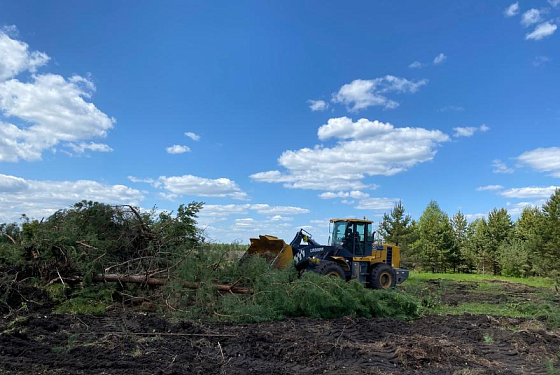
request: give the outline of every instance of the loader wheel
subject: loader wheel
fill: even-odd
[[[344,271],[341,266],[333,262],[326,262],[319,264],[313,271],[322,275],[338,277],[344,280],[346,280],[346,276]]]
[[[374,266],[371,272],[370,287],[377,289],[391,289],[395,287],[396,283],[396,276],[394,270],[388,264],[382,263]]]

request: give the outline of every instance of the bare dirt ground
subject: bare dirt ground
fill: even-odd
[[[560,338],[556,333],[548,332],[540,321],[475,315],[449,316],[429,316],[409,322],[391,319],[365,319],[343,318],[334,320],[295,319],[278,322],[254,324],[197,323],[190,321],[172,323],[153,314],[113,312],[107,316],[38,314],[10,322],[0,320],[0,373],[29,374],[321,374],[503,374],[547,374],[546,363],[560,352]]]

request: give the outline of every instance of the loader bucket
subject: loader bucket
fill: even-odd
[[[271,235],[262,235],[257,238],[251,238],[250,241],[251,244],[244,256],[257,255],[265,258],[270,265],[276,268],[285,268],[293,258],[293,254],[291,246],[287,244],[283,240]]]

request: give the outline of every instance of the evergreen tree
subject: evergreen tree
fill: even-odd
[[[395,205],[390,214],[384,213],[383,219],[379,225],[379,233],[383,238],[385,242],[401,246],[401,248],[406,248],[412,231],[411,226],[412,219],[409,214],[405,214],[405,209],[401,201],[395,204]]]
[[[522,212],[519,218],[515,224],[514,235],[516,242],[511,244],[517,248],[508,253],[507,249],[503,257],[503,262],[511,263],[508,257],[516,256],[520,258],[518,265],[520,269],[515,271],[511,269],[506,271],[504,274],[508,273],[513,275],[514,273],[524,276],[529,276],[539,273],[534,264],[540,265],[541,259],[543,221],[544,217],[542,211],[537,207],[526,207]]]
[[[531,269],[529,262],[527,247],[527,242],[514,237],[502,244],[499,249],[499,260],[502,275],[506,276],[523,277],[528,275]]]
[[[467,228],[467,240],[465,250],[465,262],[469,270],[475,269],[476,268],[478,272],[485,274],[488,268],[487,243],[486,237],[487,225],[485,218],[478,218],[470,223]]]
[[[508,240],[512,232],[513,226],[510,216],[506,209],[503,208],[499,209],[494,209],[489,213],[487,227],[485,235],[487,243],[487,255],[489,258],[492,269],[494,275],[498,275],[500,272],[500,247]]]
[[[452,258],[452,264],[455,271],[457,267],[465,270],[469,270],[467,265],[465,263],[466,243],[467,239],[467,230],[468,226],[466,216],[460,211],[454,215],[451,220],[451,224],[453,229],[454,239],[454,252]]]
[[[541,233],[541,246],[539,259],[537,263],[537,271],[543,276],[551,276],[555,278],[560,277],[560,189],[557,189],[547,202],[543,206],[542,210],[543,216],[539,229]]]
[[[453,230],[448,217],[441,209],[436,201],[431,201],[423,213],[418,223],[418,238],[414,245],[423,266],[433,271],[444,271],[451,266],[451,256],[454,247],[453,234]]]

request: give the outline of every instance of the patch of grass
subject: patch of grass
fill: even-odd
[[[524,284],[530,286],[537,287],[552,288],[554,285],[554,281],[548,278],[534,277],[523,278],[519,277],[512,277],[477,274],[449,273],[435,273],[419,272],[411,271],[409,280],[406,281],[407,283],[412,280],[425,281],[436,279],[450,280],[460,282],[460,281],[473,282],[490,281],[494,280],[517,283]]]
[[[57,306],[54,312],[61,313],[84,314],[104,315],[112,302],[112,296],[114,292],[114,289],[96,285],[84,289],[73,293],[68,299]]]
[[[524,279],[509,277],[497,277],[489,275],[457,274],[442,274],[420,273],[415,272],[399,289],[419,300],[422,314],[426,315],[435,314],[441,314],[460,315],[464,313],[534,319],[543,319],[549,329],[560,329],[560,307],[558,303],[559,298],[552,289],[552,281],[548,279]],[[522,295],[513,294],[520,290],[520,283],[533,287],[536,289],[524,290]],[[469,298],[470,293],[475,294],[488,295],[490,301],[486,303],[487,298]],[[442,302],[450,297],[456,303],[459,299],[459,305],[448,305]],[[461,284],[471,284],[477,288],[458,288]],[[493,296],[503,301],[506,295],[506,303],[497,303]],[[461,299],[456,297],[460,295],[464,297],[465,302],[461,303]],[[506,282],[495,282],[497,280]]]
[[[71,288],[66,284],[61,284],[55,283],[45,288],[48,294],[50,299],[54,302],[59,303],[65,300],[68,296],[68,294]]]
[[[76,335],[74,334],[68,337],[67,343],[65,346],[61,347],[53,347],[51,350],[56,353],[64,355],[67,355],[75,346],[76,339]]]
[[[483,339],[485,343],[490,344],[494,342],[494,340],[492,336],[488,334],[485,334]]]
[[[500,316],[518,318],[527,318],[531,319],[540,318],[545,318],[549,328],[556,329],[560,327],[560,309],[558,306],[546,303],[519,303],[495,304],[468,302],[456,306],[440,305],[430,310],[429,312],[435,314],[461,315],[466,313],[475,314]]]
[[[560,375],[560,370],[556,368],[555,369],[554,362],[550,360],[546,362],[546,366],[545,366],[547,371],[547,375]]]
[[[478,281],[476,289],[471,290],[472,293],[477,293],[496,294],[507,293],[507,289],[505,284],[500,283],[490,282],[479,282]]]

